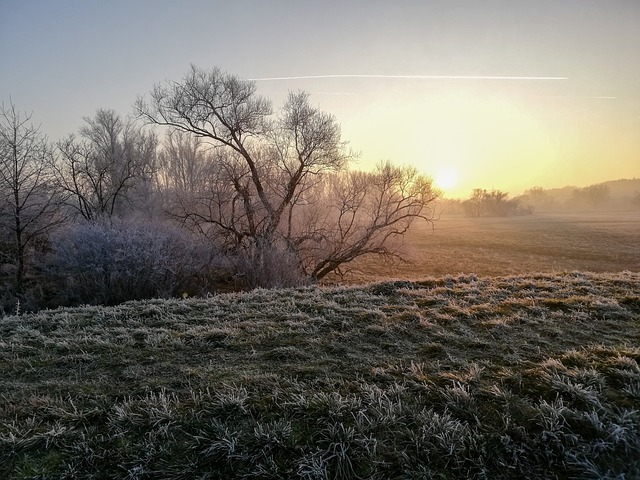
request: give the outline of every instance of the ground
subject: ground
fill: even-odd
[[[640,213],[591,214],[541,214],[503,219],[444,217],[432,227],[415,230],[408,238],[413,263],[386,265],[370,259],[357,265],[348,281],[376,281],[359,285],[323,286],[215,295],[207,298],[139,301],[112,307],[86,306],[0,318],[0,478],[133,478],[468,479],[640,479]]]
[[[546,272],[551,273],[576,270],[597,272],[640,271],[640,211],[619,211],[615,212],[542,212],[527,216],[470,218],[445,214],[432,224],[418,224],[406,237],[403,248],[408,262],[385,263],[376,258],[366,258],[356,262],[350,268],[350,272],[341,280],[352,284],[385,279],[418,279],[427,276],[440,276],[449,274],[474,273],[481,276],[512,275]]]

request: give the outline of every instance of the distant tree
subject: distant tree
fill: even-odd
[[[462,214],[466,212],[463,206],[463,200],[459,198],[441,198],[439,201],[440,206],[439,209],[442,214]]]
[[[157,140],[155,134],[143,132],[132,120],[123,120],[114,110],[97,110],[95,118],[85,118],[86,125],[80,129],[79,137],[72,135],[58,143],[59,156],[53,164],[57,183],[67,194],[68,204],[76,213],[88,220],[124,214],[132,210],[134,205],[144,194],[151,184],[156,167],[156,156]]]
[[[480,217],[483,213],[483,201],[487,190],[477,188],[472,191],[471,197],[462,203],[463,207],[466,216],[471,217]]]
[[[314,278],[320,278],[359,256],[373,253],[388,254],[383,246],[389,238],[404,233],[406,225],[416,218],[429,218],[427,207],[435,198],[430,182],[411,170],[386,167],[371,175],[346,175],[346,168],[352,156],[341,139],[340,128],[333,117],[311,106],[308,94],[301,92],[290,93],[279,115],[274,115],[270,102],[256,94],[254,82],[242,80],[215,68],[206,72],[193,66],[183,81],[156,86],[147,101],[140,99],[136,105],[140,115],[149,122],[191,135],[206,142],[211,151],[200,159],[208,165],[196,191],[183,195],[175,212],[182,219],[232,252],[242,252],[258,269],[275,250],[297,259],[298,267]],[[343,201],[336,203],[337,186],[330,186],[339,178],[344,184]]]
[[[31,116],[20,113],[12,103],[7,107],[3,104],[0,109],[0,228],[7,243],[3,246],[1,258],[2,262],[10,265],[13,272],[14,292],[19,300],[23,294],[25,286],[25,275],[29,250],[38,239],[44,238],[49,231],[61,223],[60,208],[60,198],[52,183],[49,168],[52,151],[45,137],[31,123]]]
[[[497,190],[474,189],[470,198],[463,202],[463,206],[466,216],[472,217],[489,216],[503,217],[505,216],[531,214],[534,211],[530,208],[522,206],[519,199],[508,199],[508,193]]]
[[[573,193],[573,198],[574,202],[584,204],[591,207],[598,208],[605,206],[610,198],[610,189],[608,185],[604,184],[595,184],[583,188],[575,189]]]
[[[534,187],[524,192],[523,196],[522,201],[530,205],[536,209],[540,209],[549,208],[554,205],[554,200],[547,190],[541,187]]]

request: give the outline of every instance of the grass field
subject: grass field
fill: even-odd
[[[5,317],[0,322],[0,478],[102,478],[155,479],[159,478],[442,479],[464,478],[505,479],[640,479],[640,273],[572,273],[490,277],[467,275],[327,288],[316,287],[219,295],[209,299],[135,301],[115,307],[84,307]],[[479,222],[477,230],[494,239],[517,224]],[[577,223],[569,227],[577,232],[597,230]],[[554,257],[546,246],[537,255]],[[510,255],[533,255],[518,252],[515,243]]]
[[[407,263],[396,262],[392,265],[369,257],[355,263],[343,280],[349,283],[395,278],[402,279],[418,279],[430,276],[465,273],[473,273],[484,276],[513,275],[544,272],[551,273],[576,270],[597,272],[640,271],[640,211],[630,212],[569,212],[539,213],[529,216],[497,218],[471,218],[444,215],[432,225],[420,226],[409,233],[405,241]]]

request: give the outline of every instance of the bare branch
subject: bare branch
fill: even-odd
[[[22,115],[12,103],[8,107],[0,106],[0,200],[0,230],[9,235],[13,248],[5,259],[16,265],[15,290],[19,299],[24,289],[24,277],[27,265],[27,252],[35,240],[54,228],[62,222],[59,193],[53,184],[49,166],[52,153],[45,137],[30,123],[31,115]]]

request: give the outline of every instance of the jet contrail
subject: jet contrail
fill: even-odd
[[[349,78],[391,79],[406,79],[445,80],[546,80],[568,80],[568,77],[536,76],[485,76],[463,75],[385,75],[351,74],[329,74],[325,75],[306,75],[296,76],[274,77],[253,78],[248,80],[257,81],[284,81],[293,80],[316,79]]]

